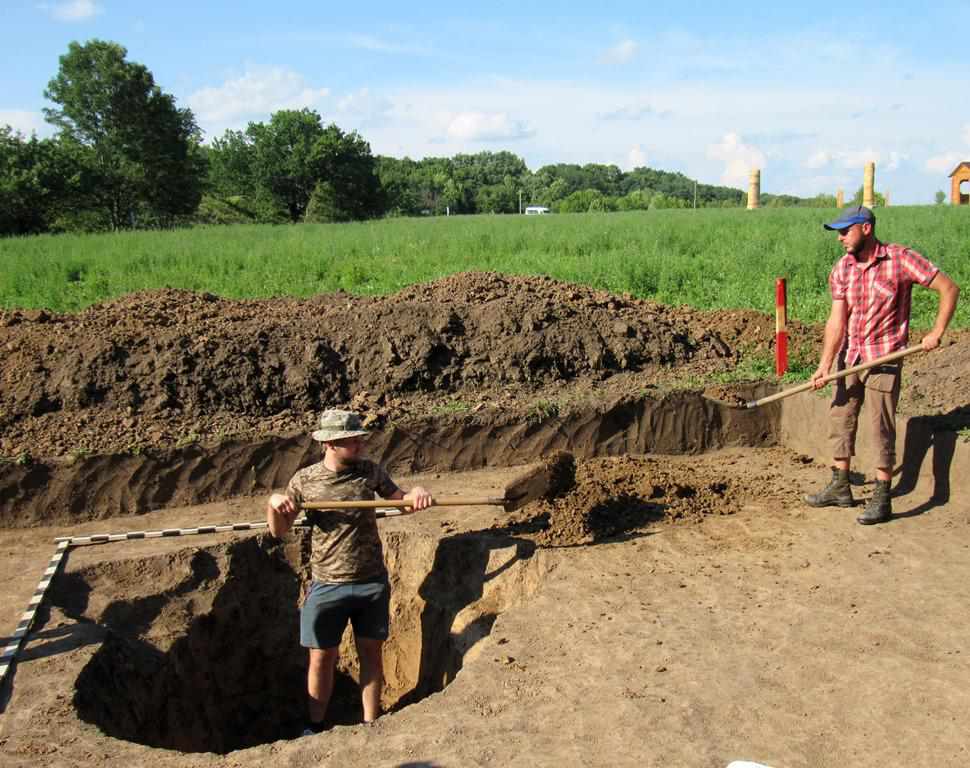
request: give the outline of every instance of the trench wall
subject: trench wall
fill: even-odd
[[[926,505],[938,506],[956,497],[965,498],[970,491],[970,444],[946,424],[946,416],[917,416],[897,418],[896,464],[893,485],[895,497],[915,492],[919,498],[927,498]],[[777,431],[779,442],[792,450],[811,456],[823,466],[831,462],[832,456],[828,436],[828,397],[807,394],[788,398],[777,403]],[[874,477],[875,464],[873,446],[863,414],[857,438],[857,456],[853,463],[853,471],[863,474],[870,480]]]
[[[663,398],[624,398],[559,415],[490,414],[483,416],[425,418],[390,424],[372,433],[367,452],[395,473],[476,469],[488,466],[514,466],[529,463],[553,451],[567,448],[579,459],[628,453],[695,454],[725,447],[773,444],[777,438],[777,417],[766,411],[746,413],[716,404],[695,392],[679,392]],[[216,445],[192,445],[179,450],[139,455],[95,455],[72,460],[38,460],[28,466],[0,464],[0,528],[92,520],[141,513],[165,507],[190,505],[241,495],[262,494],[283,486],[297,469],[320,459],[320,445],[305,435],[289,435],[248,442],[228,442]]]
[[[831,460],[827,437],[827,398],[810,394],[792,397],[754,410],[723,407],[695,392],[679,392],[663,398],[625,398],[560,415],[524,417],[520,414],[415,419],[387,425],[372,435],[369,454],[398,475],[433,470],[451,471],[526,464],[559,449],[569,450],[579,459],[622,454],[697,454],[728,447],[783,444],[824,464]],[[0,464],[0,527],[18,527],[101,519],[240,496],[262,494],[283,486],[297,469],[320,459],[320,445],[305,435],[287,435],[254,441],[188,446],[182,449],[141,455],[95,455],[74,460],[39,460],[28,466]],[[954,491],[970,491],[970,445],[945,424],[945,416],[899,418],[896,485],[904,491],[927,486],[935,499],[949,498]],[[867,429],[860,429],[856,470],[871,476],[873,467]],[[773,390],[763,386],[746,393],[755,398]]]

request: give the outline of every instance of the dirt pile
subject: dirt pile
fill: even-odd
[[[117,452],[254,433],[261,434],[306,429],[307,414],[324,407],[352,403],[384,418],[400,415],[405,402],[431,392],[439,404],[450,394],[489,404],[497,394],[583,380],[601,381],[625,372],[644,374],[642,383],[733,368],[742,353],[739,340],[748,345],[771,344],[769,323],[756,313],[734,312],[720,316],[650,303],[539,277],[513,277],[490,273],[464,273],[379,298],[327,293],[308,300],[231,301],[209,294],[170,290],[132,294],[68,316],[39,311],[0,311],[0,456],[55,456],[78,452]]]
[[[798,495],[785,481],[784,470],[751,476],[725,470],[725,459],[701,457],[689,464],[668,462],[661,457],[623,456],[584,461],[577,466],[575,488],[552,499],[535,502],[519,512],[510,524],[502,526],[500,530],[534,540],[538,545],[556,547],[589,544],[621,535],[660,521],[698,522],[708,515],[728,515],[739,511],[744,504],[752,499],[780,506],[796,502]],[[789,456],[788,461],[802,463],[803,457]]]
[[[770,356],[774,342],[774,318],[748,309],[713,312],[666,306],[546,278],[465,272],[378,298],[326,293],[307,300],[232,301],[209,294],[170,290],[136,293],[65,316],[42,311],[0,311],[0,458],[28,462],[30,457],[81,457],[94,453],[133,453],[193,444],[306,432],[316,410],[348,405],[383,423],[422,416],[473,412],[520,413],[525,418],[550,415],[560,399],[601,399],[711,383],[711,375],[730,372],[752,355]],[[920,386],[904,387],[902,406],[907,413],[956,414],[957,429],[967,425],[962,380],[966,382],[970,334],[950,333],[946,350],[907,361],[906,372]],[[791,357],[813,361],[819,346],[819,329],[790,322]]]

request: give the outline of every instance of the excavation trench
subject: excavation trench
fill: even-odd
[[[165,555],[107,563],[63,574],[52,601],[76,620],[94,622],[103,632],[103,640],[76,680],[74,703],[80,718],[116,738],[177,751],[225,753],[299,734],[304,724],[306,651],[299,647],[299,602],[308,574],[308,541],[304,533],[284,544],[264,535]],[[544,573],[543,558],[530,541],[506,536],[463,534],[440,539],[394,532],[385,535],[385,553],[392,586],[391,635],[385,646],[384,708],[392,712],[441,690],[452,681],[501,613],[535,593]],[[356,656],[347,630],[328,718],[337,725],[361,722]]]

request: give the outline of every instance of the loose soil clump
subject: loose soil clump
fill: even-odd
[[[674,464],[662,458],[639,456],[622,456],[584,461],[577,467],[575,487],[568,492],[530,504],[515,515],[507,526],[495,526],[505,532],[529,538],[541,546],[564,547],[588,544],[628,534],[658,521],[696,523],[709,515],[729,515],[739,511],[751,498],[779,507],[796,502],[797,498],[781,471],[752,477],[725,472],[724,459],[700,458],[689,464]]]

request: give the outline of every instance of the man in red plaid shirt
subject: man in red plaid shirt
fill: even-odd
[[[913,283],[939,293],[939,307],[933,328],[922,338],[921,347],[928,351],[937,347],[955,309],[960,288],[945,274],[923,256],[902,245],[881,243],[875,236],[875,216],[870,209],[860,206],[847,209],[839,219],[823,227],[837,232],[846,254],[836,263],[828,277],[833,304],[826,324],[820,363],[811,380],[817,390],[835,362],[841,370],[905,348],[908,338]],[[901,361],[875,367],[837,380],[830,410],[830,434],[835,455],[831,482],[821,492],[804,496],[809,506],[852,506],[854,502],[848,480],[862,402],[869,401],[868,416],[878,452],[874,494],[857,520],[861,524],[881,523],[891,518],[890,482],[895,461],[895,414],[899,396]]]

